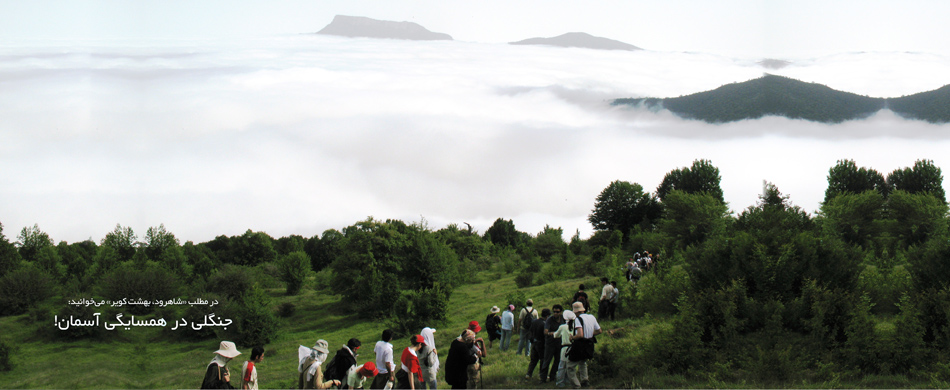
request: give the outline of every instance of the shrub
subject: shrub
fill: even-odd
[[[247,267],[232,265],[226,265],[218,270],[210,276],[206,285],[207,290],[213,292],[218,293],[230,299],[234,300],[239,298],[247,291],[251,290],[255,283],[255,278]]]
[[[287,318],[291,317],[295,314],[296,308],[294,304],[289,302],[284,302],[278,306],[278,316],[282,318]]]
[[[262,289],[253,286],[236,300],[226,304],[218,317],[232,319],[232,326],[214,329],[219,338],[230,339],[242,345],[264,345],[277,338],[279,327],[279,321],[270,305],[270,299]]]
[[[654,313],[664,313],[671,314],[676,312],[676,303],[680,295],[688,290],[690,286],[690,278],[682,266],[673,266],[667,274],[652,273],[648,273],[640,279],[637,285],[637,299],[645,312]]]
[[[297,251],[281,257],[278,261],[277,266],[281,280],[286,284],[286,295],[294,295],[298,294],[307,278],[313,274],[310,260],[306,253],[302,251]]]
[[[434,323],[440,323],[446,320],[446,312],[449,300],[450,292],[442,286],[438,285],[430,289],[402,291],[392,310],[391,316],[393,329],[402,334],[409,334],[426,326],[430,326]]]
[[[0,280],[0,315],[13,315],[25,313],[31,307],[38,304],[54,294],[54,286],[49,275],[30,263],[25,263],[19,268],[6,274]]]
[[[11,352],[12,348],[4,342],[0,340],[0,371],[10,371],[13,369],[13,365],[11,361]]]
[[[133,263],[127,262],[121,264],[107,273],[98,283],[98,293],[108,299],[112,300],[133,299],[156,300],[166,300],[177,298],[180,291],[180,284],[177,276],[171,271],[157,263],[149,261],[145,265],[143,269],[136,269]],[[155,308],[151,306],[135,305],[128,309],[131,314],[142,314],[150,312]]]

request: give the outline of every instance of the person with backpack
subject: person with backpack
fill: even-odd
[[[321,339],[316,342],[313,348],[308,348],[301,346],[304,355],[300,358],[300,362],[298,366],[299,377],[298,380],[298,388],[303,389],[328,389],[332,386],[340,386],[342,381],[336,380],[330,380],[324,381],[321,365],[325,361],[329,354],[328,343]]]
[[[336,354],[335,356],[326,367],[324,371],[324,378],[329,379],[343,381],[352,366],[356,366],[357,356],[356,351],[361,347],[361,342],[355,338],[351,338]],[[343,388],[346,388],[345,383]]]
[[[567,383],[567,365],[568,361],[567,353],[572,344],[571,338],[574,331],[574,321],[577,317],[571,310],[567,310],[562,313],[563,322],[554,333],[554,337],[559,341],[559,355],[560,359],[557,367],[556,382],[557,388],[566,387]]]
[[[598,316],[599,320],[604,320],[608,317],[611,310],[612,300],[614,293],[614,288],[609,282],[608,278],[604,277],[601,280],[604,285],[602,289],[602,294],[600,298],[598,310]]]
[[[228,362],[242,353],[236,349],[235,343],[228,341],[221,341],[219,345],[219,350],[214,352],[214,357],[208,366],[201,385],[201,389],[231,389],[235,388],[230,384],[230,373],[227,367]]]
[[[541,362],[545,352],[545,325],[547,320],[551,313],[550,309],[545,308],[541,311],[540,318],[534,320],[528,332],[528,336],[531,342],[531,349],[530,360],[527,373],[525,379],[529,381],[536,365]],[[546,377],[546,373],[543,367],[539,369],[540,375],[540,379],[543,384]]]
[[[437,348],[436,350],[434,335],[436,329],[429,327],[424,327],[420,333],[424,339],[424,343],[422,348],[417,353],[422,374],[421,385],[423,389],[429,388],[433,390],[437,390],[437,376],[440,366]]]
[[[533,300],[529,298],[526,302],[526,306],[519,312],[520,336],[518,346],[518,348],[515,354],[520,355],[523,348],[525,352],[525,356],[529,356],[530,346],[531,348],[530,341],[528,334],[533,321],[539,317],[537,312],[533,307]]]
[[[589,381],[587,361],[593,357],[595,336],[601,333],[601,327],[593,315],[587,314],[581,302],[575,302],[572,306],[574,313],[580,313],[574,321],[574,331],[571,337],[571,349],[568,351],[567,376],[574,388],[578,388],[582,386],[589,386]]]
[[[485,323],[489,338],[489,348],[491,348],[494,340],[501,340],[501,318],[497,315],[500,311],[499,306],[493,306],[489,314],[486,318]]]

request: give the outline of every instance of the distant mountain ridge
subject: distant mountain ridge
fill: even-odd
[[[316,34],[356,37],[413,40],[453,40],[449,34],[433,32],[416,23],[406,22],[385,21],[373,19],[367,17],[336,15],[331,23]]]
[[[934,91],[898,98],[874,98],[836,90],[821,84],[804,82],[781,76],[767,74],[762,77],[744,82],[728,84],[712,90],[674,98],[627,98],[614,100],[611,105],[641,105],[653,109],[667,109],[677,115],[689,119],[702,120],[711,123],[723,123],[772,115],[828,123],[835,123],[867,117],[887,107],[904,118],[924,120],[935,123],[950,123],[950,85]]]
[[[606,50],[629,50],[627,51],[644,50],[636,46],[619,41],[601,37],[594,36],[583,32],[570,32],[556,37],[548,38],[531,38],[515,42],[510,42],[511,45],[545,45],[561,47],[573,47]]]

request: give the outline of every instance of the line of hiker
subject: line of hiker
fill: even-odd
[[[530,357],[525,380],[530,380],[538,367],[540,383],[553,383],[558,387],[578,388],[590,385],[586,362],[593,357],[595,336],[602,332],[597,318],[590,314],[589,297],[582,283],[572,298],[569,311],[558,305],[537,310],[532,299],[528,299],[515,320],[515,305],[508,305],[503,312],[498,306],[493,306],[485,320],[489,342],[488,347],[478,335],[482,329],[478,321],[471,321],[452,342],[445,360],[445,381],[454,389],[481,389],[481,368],[495,340],[500,340],[498,348],[503,352],[509,350],[514,329],[518,329],[520,337],[515,355]],[[411,337],[396,362],[393,341],[394,332],[388,329],[383,331],[380,339],[374,346],[375,360],[358,364],[357,351],[363,346],[359,339],[352,338],[328,361],[331,352],[327,341],[318,339],[312,347],[298,346],[297,389],[361,389],[367,386],[371,389],[437,389],[440,364],[435,338],[436,329],[427,327]],[[233,342],[222,341],[206,371],[201,388],[233,389],[227,363],[240,354]],[[256,365],[264,359],[264,348],[254,347],[251,358],[242,367],[240,389],[258,389]],[[613,318],[619,291],[615,283],[603,278],[604,286],[600,296],[599,319]]]

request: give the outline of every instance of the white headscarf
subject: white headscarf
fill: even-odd
[[[311,364],[309,367],[304,367],[303,365],[307,360],[308,356],[301,359],[298,366],[298,373],[302,373],[304,369],[309,368],[307,372],[306,380],[310,381],[327,357],[328,355],[315,349],[311,349],[311,354],[310,352],[309,358],[313,359],[316,362]]]
[[[435,345],[434,336],[436,329],[428,327],[422,329],[420,333],[423,337],[425,343],[427,347],[431,350],[435,350],[437,349]],[[429,366],[432,368],[433,372],[438,370],[440,366],[439,360],[435,357],[438,355],[431,355]]]
[[[214,354],[214,358],[212,360],[209,364],[217,364],[218,366],[223,368],[231,359],[232,358],[227,358],[219,354]]]

